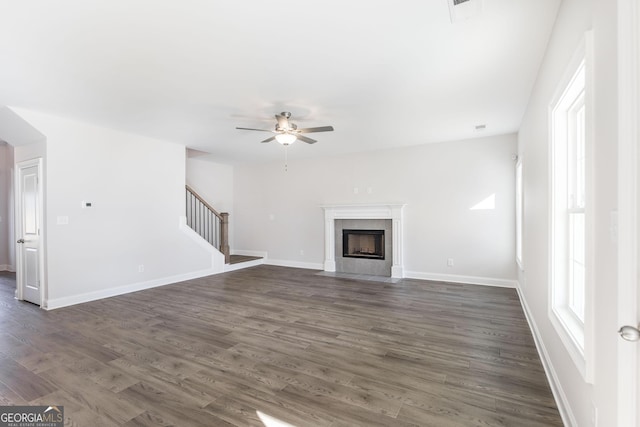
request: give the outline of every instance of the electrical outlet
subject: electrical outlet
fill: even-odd
[[[300,250],[300,255],[304,255],[304,250]]]
[[[454,262],[453,258],[448,258],[447,261],[447,265],[448,267],[452,267],[454,266]]]
[[[144,265],[140,264],[138,267],[138,272],[140,273],[144,272]]]

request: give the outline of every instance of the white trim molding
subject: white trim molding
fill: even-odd
[[[548,299],[547,314],[553,327],[585,382],[593,384],[595,351],[594,344],[594,223],[595,214],[594,189],[593,113],[594,109],[593,84],[593,31],[585,32],[583,39],[569,62],[550,104],[548,113],[549,137],[548,153],[549,157],[549,246]],[[585,199],[582,207],[576,202],[572,204],[569,200],[578,201],[577,197],[572,198],[570,187],[572,168],[568,167],[570,146],[578,144],[577,134],[572,129],[571,117],[575,117],[574,105],[584,105],[585,114],[584,133],[585,165]],[[572,214],[582,214],[584,218],[584,230],[576,234],[584,236],[584,260],[585,270],[583,283],[572,283],[569,278],[570,241],[571,232],[570,223]],[[582,313],[576,312],[570,301],[571,292],[580,290],[583,285],[584,307]]]
[[[144,290],[156,287],[168,285],[208,276],[214,274],[209,268],[204,270],[198,271],[136,283],[97,291],[48,300],[46,306],[43,306],[44,309],[49,310],[65,307],[88,302]]]
[[[627,325],[636,325],[640,314],[640,307],[636,306],[638,299],[638,274],[640,267],[638,260],[639,246],[638,237],[640,225],[638,217],[640,213],[640,187],[638,169],[640,162],[638,147],[640,140],[640,125],[637,120],[640,113],[640,7],[637,0],[618,0],[618,135],[618,294],[617,298],[618,314],[618,326]],[[638,408],[639,390],[638,355],[639,347],[637,343],[630,343],[618,338],[617,359],[617,378],[618,382],[617,397],[617,425],[639,426],[640,414]]]
[[[340,219],[392,219],[392,258],[391,277],[396,278],[404,278],[403,251],[403,208],[407,205],[399,203],[382,203],[380,204],[344,204],[322,205],[325,215],[325,252],[324,271],[331,272],[336,272],[335,249],[335,220]]]
[[[509,288],[516,288],[517,284],[516,280],[486,277],[474,276],[457,275],[434,273],[424,272],[406,271],[404,277],[407,278],[432,281],[441,282],[464,284],[478,285]]]
[[[320,263],[315,263],[298,261],[288,260],[266,259],[264,264],[276,266],[281,266],[285,267],[306,269],[317,270],[322,270],[324,266]]]

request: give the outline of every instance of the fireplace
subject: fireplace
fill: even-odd
[[[354,258],[374,259],[385,260],[385,243],[384,238],[385,234],[385,230],[346,229],[342,229],[343,253],[343,257]]]
[[[398,203],[391,204],[377,204],[359,205],[355,204],[335,205],[323,205],[325,225],[325,255],[324,270],[328,272],[337,272],[383,276],[398,278],[404,277],[403,254],[403,216],[402,212],[405,205]],[[385,230],[385,259],[360,259],[353,257],[344,257],[342,245],[342,229],[355,230]],[[374,220],[385,220],[379,223]]]
[[[393,252],[392,245],[393,238],[392,221],[388,219],[335,219],[334,226],[336,265],[336,272],[374,276],[391,277]]]

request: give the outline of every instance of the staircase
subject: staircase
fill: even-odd
[[[197,192],[187,185],[186,188],[186,211],[187,225],[213,246],[219,250],[225,256],[225,264],[230,264],[231,259],[230,254],[228,228],[228,213],[219,213],[200,196]]]

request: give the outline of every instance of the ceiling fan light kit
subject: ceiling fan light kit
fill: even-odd
[[[296,135],[288,133],[282,133],[275,136],[276,141],[281,144],[287,146],[293,144],[297,139]]]
[[[286,148],[297,140],[310,144],[317,142],[317,141],[302,135],[304,133],[323,132],[332,131],[334,130],[332,126],[326,126],[309,128],[299,129],[295,123],[289,122],[291,116],[291,112],[284,112],[275,115],[277,122],[274,130],[260,129],[240,127],[236,127],[236,129],[245,130],[269,132],[277,134],[260,142],[267,143],[275,140],[285,147],[285,171],[287,171],[287,153]]]
[[[298,140],[311,144],[312,144],[318,141],[301,135],[307,133],[334,131],[333,126],[325,126],[299,129],[295,123],[289,122],[291,116],[291,112],[284,112],[275,115],[277,122],[274,130],[239,127],[235,129],[246,130],[259,131],[275,133],[275,135],[262,141],[264,143],[270,142],[274,140],[283,145],[289,145]]]

